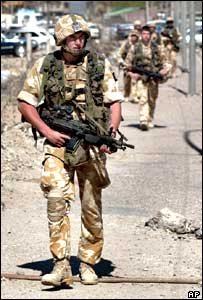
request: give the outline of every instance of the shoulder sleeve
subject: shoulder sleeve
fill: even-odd
[[[40,104],[39,101],[40,88],[43,74],[40,73],[40,69],[44,60],[45,57],[41,57],[43,58],[38,59],[32,67],[28,73],[26,78],[22,89],[19,93],[17,97],[18,101],[21,100],[26,102],[36,107]]]
[[[172,67],[172,65],[169,59],[168,58],[167,52],[165,51],[167,51],[165,47],[163,45],[159,45],[158,48],[158,50],[162,64],[163,64],[163,68],[167,70],[168,74],[171,71]]]
[[[118,82],[116,79],[110,63],[107,58],[106,60],[105,58],[105,70],[103,84],[104,102],[104,103],[123,102],[124,99],[122,94],[118,86]]]
[[[125,51],[126,46],[127,42],[125,40],[121,45],[119,49],[118,48],[117,56],[118,60],[123,61],[122,56]]]
[[[126,58],[125,63],[126,67],[132,67],[133,61],[135,51],[135,47],[136,46],[132,45],[129,50]]]

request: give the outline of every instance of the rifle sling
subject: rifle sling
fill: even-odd
[[[92,118],[88,112],[84,110],[82,106],[76,101],[72,99],[72,101],[75,105],[77,109],[78,107],[82,113],[83,112],[90,121],[102,132],[107,135],[109,135],[108,131],[105,130],[97,121]]]

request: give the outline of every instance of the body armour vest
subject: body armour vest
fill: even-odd
[[[125,60],[127,56],[129,50],[131,46],[130,42],[127,40],[124,46],[124,48],[121,56],[123,60]]]
[[[150,44],[151,52],[150,58],[149,56],[144,55],[143,50],[143,45],[140,41],[135,44],[133,60],[133,65],[141,65],[148,70],[155,72],[158,72],[163,66],[158,50],[158,46],[152,40]]]
[[[104,77],[105,65],[105,61],[104,56],[95,54],[97,53],[87,51],[86,56],[87,54],[86,84],[84,88],[77,88],[74,84],[70,86],[65,84],[64,75],[64,67],[62,59],[61,51],[59,50],[51,53],[46,56],[41,68],[40,73],[43,73],[40,95],[40,101],[44,96],[44,102],[39,111],[40,115],[50,114],[50,112],[54,105],[67,105],[71,104],[71,101],[75,101],[76,97],[81,94],[85,94],[85,111],[101,125],[106,127],[108,126],[109,112],[109,108],[105,107],[103,101],[103,91],[102,86]],[[66,100],[65,93],[67,92],[71,93],[71,99]],[[77,69],[76,72],[77,75]]]

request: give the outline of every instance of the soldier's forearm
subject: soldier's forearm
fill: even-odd
[[[18,108],[26,120],[28,122],[34,127],[38,130],[46,137],[48,136],[51,130],[44,122],[40,117],[37,110],[34,106],[27,103],[23,101],[19,101],[18,104]]]
[[[118,102],[116,102],[111,105],[111,128],[112,126],[115,131],[119,128],[119,127],[121,120],[121,104]]]

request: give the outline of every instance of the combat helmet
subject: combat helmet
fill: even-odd
[[[141,24],[140,20],[136,20],[135,22],[134,20],[134,26],[141,26]]]
[[[55,26],[54,35],[56,43],[56,46],[60,46],[64,44],[65,39],[69,36],[80,31],[86,33],[88,39],[91,36],[89,27],[84,19],[84,18],[79,15],[66,15],[64,16],[58,20]]]
[[[174,21],[172,17],[170,15],[168,18],[167,16],[166,22],[173,22]]]
[[[151,28],[156,28],[156,24],[154,22],[147,25],[150,27]]]

